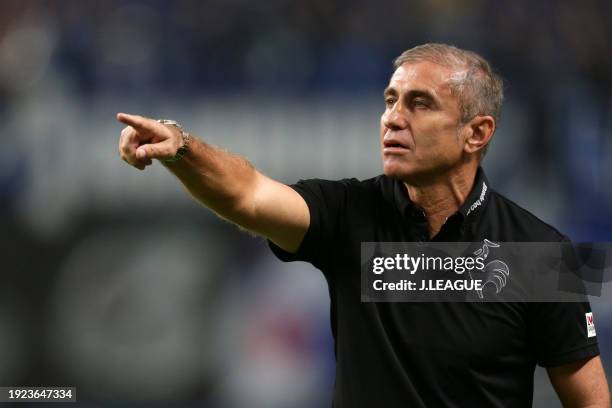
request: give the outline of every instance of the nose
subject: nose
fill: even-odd
[[[399,130],[404,129],[408,126],[408,122],[405,113],[400,103],[396,103],[392,108],[387,109],[384,113],[382,118],[383,124],[386,128],[393,130]]]

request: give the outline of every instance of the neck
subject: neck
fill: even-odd
[[[458,211],[467,198],[474,185],[477,170],[478,166],[464,166],[439,176],[425,184],[411,184],[404,182],[411,201],[424,210],[428,223],[430,237],[435,236],[449,217]]]

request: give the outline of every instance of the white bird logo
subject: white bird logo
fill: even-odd
[[[479,298],[483,299],[483,289],[487,284],[491,283],[495,286],[497,295],[504,288],[507,283],[507,279],[509,275],[509,267],[503,261],[497,260],[492,260],[485,265],[483,269],[479,271],[484,273],[484,277],[482,287],[483,288],[477,291]],[[484,260],[488,257],[490,250],[489,248],[496,248],[500,247],[500,244],[491,241],[487,239],[484,239],[484,243],[482,247],[474,252],[477,258],[480,258]],[[474,278],[470,271],[470,276],[473,280]]]

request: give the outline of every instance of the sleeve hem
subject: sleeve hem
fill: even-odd
[[[594,357],[600,354],[597,342],[576,348],[563,352],[542,360],[538,362],[539,365],[546,368],[558,366],[571,363],[583,359]]]
[[[298,248],[295,253],[288,252],[278,246],[273,241],[267,240],[271,250],[276,257],[283,262],[304,261],[314,263],[314,255],[308,250],[310,241],[312,240],[312,235],[316,232],[314,231],[318,226],[318,220],[315,219],[316,213],[312,210],[316,207],[310,196],[296,185],[288,185],[293,189],[303,198],[307,205],[309,211],[310,219],[309,226]]]

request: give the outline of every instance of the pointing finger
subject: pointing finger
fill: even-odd
[[[151,125],[158,122],[138,115],[134,115],[123,113],[117,113],[117,120],[136,129],[141,130],[152,130],[153,126]]]

